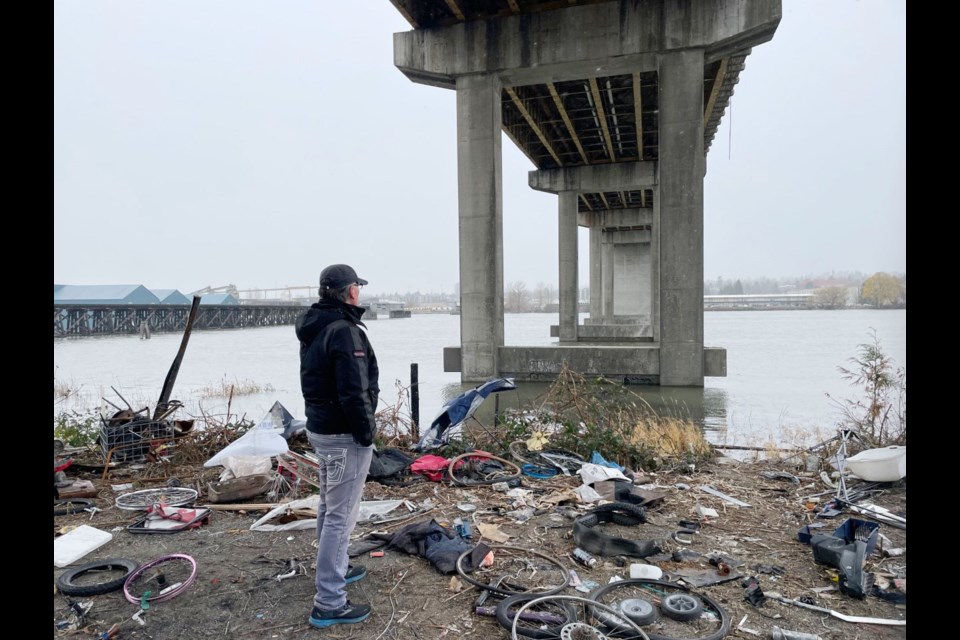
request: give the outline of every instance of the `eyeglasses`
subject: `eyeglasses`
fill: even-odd
[[[362,285],[358,283],[352,283],[359,289],[357,290],[362,289],[363,285]]]

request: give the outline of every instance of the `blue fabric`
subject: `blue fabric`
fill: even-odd
[[[625,471],[625,467],[622,466],[612,461],[608,461],[601,456],[598,451],[593,451],[592,456],[590,461],[591,463],[603,466],[610,468],[616,469],[622,472]]]
[[[544,479],[556,476],[558,473],[557,469],[531,464],[524,464],[521,468],[523,474],[534,478]]]

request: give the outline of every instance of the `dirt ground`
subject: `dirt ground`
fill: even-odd
[[[169,553],[186,553],[197,559],[197,580],[184,594],[166,602],[153,604],[142,616],[143,625],[132,619],[140,607],[127,602],[120,591],[84,598],[68,598],[54,590],[54,637],[96,637],[118,623],[117,639],[232,638],[312,638],[369,639],[510,638],[510,634],[493,619],[473,614],[473,603],[480,591],[470,586],[458,593],[450,590],[451,576],[440,574],[426,559],[388,550],[383,557],[356,557],[369,571],[367,578],[348,587],[351,599],[373,604],[373,614],[365,623],[315,630],[306,623],[312,605],[315,534],[312,529],[271,533],[250,531],[249,526],[266,511],[215,511],[208,524],[198,529],[163,535],[135,534],[125,530],[138,514],[115,508],[113,484],[134,482],[136,488],[161,487],[168,477],[188,478],[189,486],[200,487],[203,504],[205,482],[216,480],[219,469],[162,468],[154,465],[138,469],[117,468],[103,481],[98,474],[73,472],[67,475],[93,480],[97,488],[96,512],[54,517],[54,538],[70,526],[85,524],[113,533],[113,540],[74,564],[119,557],[144,562]],[[799,528],[816,520],[804,497],[830,491],[817,473],[806,473],[787,463],[722,459],[695,468],[644,474],[666,497],[641,526],[604,525],[604,533],[630,539],[661,539],[665,555],[647,559],[665,571],[664,581],[684,569],[716,570],[704,558],[675,561],[670,556],[679,550],[707,555],[716,552],[744,563],[734,569],[745,577],[756,577],[764,594],[775,592],[792,599],[807,597],[817,606],[848,616],[906,620],[906,607],[871,595],[862,601],[838,592],[834,569],[814,562],[811,547],[796,540]],[[450,521],[461,515],[457,503],[472,502],[473,542],[479,539],[478,523],[496,524],[511,537],[506,544],[528,547],[557,558],[581,578],[605,585],[612,576],[629,577],[629,565],[642,559],[606,557],[593,569],[576,564],[569,554],[574,549],[570,517],[548,507],[521,524],[508,515],[510,497],[487,486],[464,488],[429,481],[401,489],[368,481],[363,500],[404,498],[418,505],[429,499],[435,508],[410,519]],[[730,637],[770,639],[772,627],[819,635],[822,639],[906,638],[906,627],[846,622],[830,614],[797,607],[769,599],[758,607],[748,602],[740,579],[692,590],[717,600],[731,619]],[[879,531],[885,538],[865,565],[880,581],[900,577],[905,591],[906,555],[882,558],[879,548],[906,549],[906,530],[881,523]],[[906,480],[883,485],[870,501],[906,518]],[[697,519],[697,505],[716,509],[718,518],[704,521],[688,546],[669,538],[680,519]],[[523,478],[523,487],[540,497],[580,484],[577,476],[548,479]],[[71,618],[68,600],[92,603],[81,629],[61,629]],[[355,540],[375,531],[395,531],[406,523],[358,524]],[[707,484],[752,506],[741,508],[699,489]],[[302,568],[298,576],[280,581],[275,578],[292,558]],[[762,472],[783,471],[799,477],[800,483],[762,476]],[[868,518],[845,512],[825,522],[828,533],[849,517]],[[569,506],[585,511],[589,505],[561,505],[569,513]],[[54,584],[65,569],[54,568]],[[564,593],[585,596],[569,586]]]

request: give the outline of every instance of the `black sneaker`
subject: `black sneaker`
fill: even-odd
[[[345,584],[350,584],[360,580],[366,576],[367,572],[364,566],[360,565],[349,565],[345,577]]]
[[[368,618],[372,610],[370,604],[353,604],[348,601],[344,606],[337,609],[329,610],[324,610],[314,607],[308,622],[314,627],[319,628],[325,628],[337,624],[351,624],[361,622]]]

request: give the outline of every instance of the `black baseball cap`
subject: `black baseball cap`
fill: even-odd
[[[351,266],[344,264],[335,264],[327,267],[321,272],[319,282],[320,286],[335,289],[341,288],[355,283],[361,285],[367,285],[368,281],[358,277],[357,273]]]

